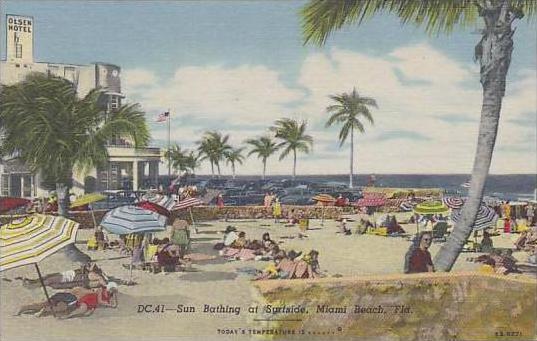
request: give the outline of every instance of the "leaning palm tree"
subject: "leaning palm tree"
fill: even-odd
[[[274,141],[268,136],[261,136],[263,137],[248,139],[244,142],[252,147],[247,155],[249,156],[253,154],[257,154],[258,158],[262,159],[263,167],[262,180],[265,180],[267,159],[277,151],[278,147],[275,141]]]
[[[380,13],[387,13],[397,15],[403,23],[413,23],[420,26],[424,26],[426,31],[430,33],[450,32],[457,26],[467,27],[475,24],[479,17],[483,18],[484,28],[481,32],[481,39],[475,47],[475,58],[480,62],[480,78],[483,90],[483,100],[477,145],[468,198],[462,210],[461,220],[455,226],[453,233],[437,254],[434,261],[436,268],[441,271],[450,271],[471,232],[482,199],[484,187],[489,170],[497,134],[502,101],[505,93],[506,78],[512,56],[514,31],[512,24],[517,19],[521,19],[525,14],[531,17],[537,12],[537,0],[409,0],[405,1],[391,0],[331,1],[311,0],[301,10],[303,31],[305,43],[311,42],[322,45],[331,33],[347,24],[358,24]]]
[[[99,89],[91,90],[84,98],[79,98],[74,85],[65,79],[40,73],[32,73],[24,80],[13,85],[3,86],[0,92],[0,120],[3,132],[2,143],[2,154],[7,155],[17,155],[34,173],[39,172],[46,178],[52,180],[55,184],[58,197],[58,213],[63,216],[68,215],[68,190],[72,183],[74,171],[85,172],[105,165],[108,159],[107,145],[109,140],[118,137],[130,140],[138,147],[147,145],[150,136],[144,114],[136,104],[124,105],[111,115],[105,115],[102,101],[103,91]]]
[[[242,165],[245,159],[242,153],[244,149],[245,148],[233,148],[227,151],[226,150],[225,156],[226,162],[227,164],[231,164],[232,172],[232,178],[235,179],[236,168],[236,164],[240,164]]]
[[[372,124],[374,123],[369,107],[378,107],[375,99],[368,97],[363,97],[358,94],[354,87],[352,93],[343,93],[339,95],[333,95],[329,97],[338,104],[329,105],[326,109],[327,113],[332,113],[325,126],[330,128],[335,122],[343,125],[339,134],[340,147],[344,144],[350,132],[350,163],[349,184],[349,188],[353,187],[354,136],[354,130],[364,133],[365,129],[360,119],[362,117],[366,119]]]
[[[313,144],[313,139],[310,135],[306,135],[305,132],[307,127],[307,123],[303,121],[299,123],[298,121],[288,118],[283,118],[275,121],[275,125],[270,128],[271,131],[275,132],[275,137],[282,141],[278,144],[278,148],[283,148],[282,152],[280,155],[279,160],[283,160],[289,153],[293,152],[293,165],[292,178],[295,179],[296,175],[297,150],[305,153],[309,153]]]
[[[212,175],[214,178],[214,167],[216,165],[219,177],[221,175],[220,162],[224,159],[226,154],[232,147],[228,144],[229,135],[223,135],[219,132],[215,131],[206,131],[203,135],[201,140],[197,142],[198,144],[198,150],[200,157],[200,161],[207,160],[210,162]]]

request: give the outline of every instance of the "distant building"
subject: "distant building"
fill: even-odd
[[[34,21],[32,17],[7,14],[6,19],[6,60],[0,61],[0,84],[9,85],[22,81],[30,72],[42,72],[65,78],[75,85],[79,96],[83,97],[92,89],[98,87],[105,89],[105,98],[102,104],[104,109],[111,114],[120,107],[125,96],[121,91],[121,67],[111,64],[98,62],[87,65],[83,65],[34,61],[33,48]],[[161,159],[160,148],[133,148],[129,142],[121,139],[109,141],[108,151],[109,157],[107,165],[102,169],[94,169],[88,174],[75,174],[74,178],[73,191],[78,194],[95,191],[125,189],[140,189],[146,187],[158,185],[159,163]],[[30,197],[47,195],[47,191],[40,174],[33,174],[16,158],[0,160],[0,196]]]

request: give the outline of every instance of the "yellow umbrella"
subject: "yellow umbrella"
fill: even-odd
[[[105,198],[107,197],[99,193],[91,193],[79,197],[71,203],[70,207],[73,208],[89,204],[107,199]]]
[[[91,193],[82,196],[73,201],[70,206],[72,208],[81,206],[86,205],[106,199],[106,196],[103,195],[99,193]],[[90,211],[91,211],[94,224],[95,229],[97,225],[93,209],[90,204]]]
[[[11,223],[0,226],[0,271],[2,271],[21,266],[30,264],[34,264],[36,268],[47,299],[50,304],[50,299],[47,292],[38,266],[38,262],[51,255],[62,248],[70,244],[75,242],[77,232],[79,223],[60,216],[56,216],[39,214],[35,214],[30,216],[14,220]]]

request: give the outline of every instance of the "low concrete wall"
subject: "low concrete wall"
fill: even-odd
[[[399,275],[351,278],[331,278],[315,280],[270,280],[256,282],[259,306],[300,305],[307,308],[308,313],[289,315],[264,313],[263,317],[255,316],[258,329],[293,331],[296,338],[312,339],[312,335],[329,335],[329,339],[400,340],[534,340],[536,335],[536,281],[530,278],[514,278],[510,276],[484,275],[473,273],[438,273],[434,274]],[[324,305],[324,312],[331,308],[339,308],[340,313],[324,313],[317,310]],[[275,339],[290,338],[281,334],[268,336]],[[341,313],[343,307],[347,307],[345,313]]]
[[[267,209],[262,206],[228,206],[221,208],[214,206],[204,206],[191,208],[195,220],[205,221],[225,218],[234,219],[272,218],[272,209]],[[295,210],[295,216],[300,212],[310,219],[321,219],[323,212],[323,207],[319,206],[302,206],[282,205],[282,211],[283,217],[287,217],[291,210]],[[355,209],[351,207],[324,207],[324,217],[327,219],[335,219],[339,217],[343,214],[351,214],[355,212]],[[175,212],[175,216],[184,219],[190,220],[190,214],[188,210]]]
[[[261,218],[265,217],[272,218],[272,209],[268,210],[262,206],[228,206],[221,208],[214,206],[202,206],[192,208],[192,212],[193,216],[196,221],[207,221],[227,218],[232,219],[246,219]],[[282,208],[283,217],[286,217],[291,210],[295,210],[295,215],[302,211],[306,217],[313,219],[320,219],[323,214],[323,207],[319,206],[297,206],[283,205]],[[80,223],[80,228],[94,228],[92,213],[87,211],[73,211],[69,213],[70,218]],[[339,217],[343,214],[351,214],[355,212],[354,207],[324,207],[324,217],[327,219],[335,219]],[[190,221],[190,212],[187,210],[173,212],[173,217]],[[99,224],[107,210],[93,210],[97,224]],[[4,224],[15,218],[25,216],[23,215],[12,216],[0,216],[0,223]]]

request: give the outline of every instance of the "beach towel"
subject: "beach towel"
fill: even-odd
[[[211,260],[216,258],[215,256],[201,253],[190,253],[183,258],[188,259],[189,259],[192,261],[196,261]]]

